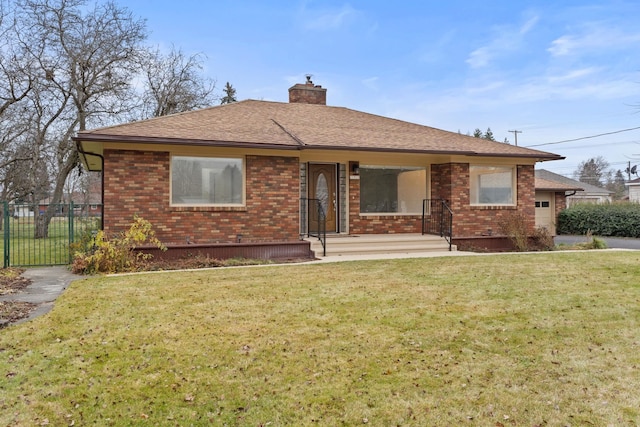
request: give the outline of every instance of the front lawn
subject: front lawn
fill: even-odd
[[[0,425],[216,425],[280,426],[331,425],[479,425],[484,426],[639,425],[640,417],[640,252],[600,252],[520,254],[300,265],[251,267],[90,278],[74,282],[47,316],[0,331]]]

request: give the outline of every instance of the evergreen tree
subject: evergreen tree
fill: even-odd
[[[612,169],[608,173],[607,182],[605,188],[610,191],[614,192],[613,196],[614,200],[621,200],[626,194],[625,178],[623,172],[619,169],[614,173]]]
[[[223,90],[225,94],[222,98],[221,100],[221,104],[227,104],[232,103],[237,101],[236,96],[236,89],[228,82],[227,82]]]
[[[493,134],[490,128],[487,128],[487,131],[484,133],[483,138],[483,139],[491,141],[495,141],[494,135]]]
[[[491,128],[487,128],[486,132],[483,133],[479,128],[476,128],[473,133],[473,137],[495,142],[496,140],[492,131]],[[504,138],[504,143],[509,143],[508,138]]]

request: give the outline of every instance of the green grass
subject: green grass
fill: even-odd
[[[35,239],[35,226],[33,217],[10,219],[8,236],[10,243],[10,266],[60,265],[70,264],[70,257],[69,221],[67,218],[53,217],[50,223],[48,236],[44,239]],[[74,241],[81,241],[83,234],[99,228],[99,218],[91,218],[75,217],[74,222]],[[0,251],[4,260],[5,248],[3,244]],[[1,230],[3,238],[7,238],[5,230]]]
[[[75,282],[58,300],[53,311],[33,321],[5,329],[0,334],[0,425],[296,425],[358,425],[603,426],[640,425],[640,252],[604,252],[521,254],[238,268],[90,278]]]

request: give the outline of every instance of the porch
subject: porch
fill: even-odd
[[[451,246],[445,237],[434,235],[415,233],[407,234],[376,234],[362,235],[326,234],[326,247],[323,248],[322,241],[316,237],[308,237],[303,240],[310,242],[311,249],[319,259],[324,256],[341,256],[383,254],[413,254],[456,251],[456,245]],[[322,254],[326,248],[326,255]]]

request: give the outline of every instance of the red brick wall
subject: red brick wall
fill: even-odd
[[[207,208],[170,207],[170,193],[169,152],[105,150],[104,157],[104,229],[109,234],[119,232],[128,228],[135,214],[150,221],[159,239],[166,244],[185,243],[188,238],[191,242],[200,243],[235,242],[238,234],[242,234],[242,242],[270,242],[299,240],[299,174],[297,158],[254,156],[246,156],[246,207]]]
[[[469,164],[463,163],[431,164],[431,190],[432,198],[446,200],[454,214],[453,235],[459,237],[466,237],[501,234],[499,223],[508,216],[518,212],[525,215],[529,229],[533,231],[535,224],[535,201],[534,166],[521,165],[517,166],[517,206],[511,207],[483,207],[470,205],[469,182]],[[390,216],[360,215],[360,180],[349,180],[349,211],[350,225],[349,229],[351,234],[417,233],[421,231],[421,216]]]
[[[567,208],[567,201],[566,196],[564,191],[562,192],[554,192],[555,204],[555,208],[553,220],[555,225],[555,233],[557,236],[557,231],[558,217],[560,213]]]
[[[415,233],[420,233],[422,228],[421,221],[421,216],[370,215],[360,216],[360,180],[349,180],[349,234],[370,234]]]
[[[305,84],[297,84],[289,89],[289,103],[301,103],[322,105],[326,105],[326,89],[318,85],[314,86],[312,82]]]
[[[565,210],[567,206],[565,192],[556,192],[554,193],[555,197],[555,213],[554,220],[557,224],[557,218],[561,211]]]
[[[513,213],[520,212],[527,218],[527,225],[532,232],[535,226],[535,200],[534,167],[527,165],[518,165],[517,170],[517,207],[470,206],[469,189],[469,165],[462,163],[452,163],[448,164],[432,165],[431,172],[432,197],[445,199],[454,213],[453,228],[453,237],[465,237],[501,234],[499,224],[502,220]]]

